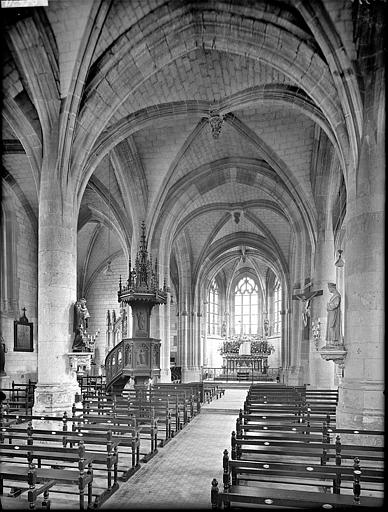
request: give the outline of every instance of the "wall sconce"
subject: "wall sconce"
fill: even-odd
[[[336,261],[335,262],[335,266],[338,267],[343,267],[344,265],[344,259],[343,261],[342,256],[343,250],[338,249],[338,257]]]

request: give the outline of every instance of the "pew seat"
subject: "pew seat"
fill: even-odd
[[[262,487],[256,488],[236,485],[232,485],[227,492],[220,492],[218,495],[218,508],[233,506],[238,507],[246,505],[264,506],[293,508],[330,508],[326,506],[331,504],[331,508],[341,508],[352,509],[356,506],[353,495],[320,493],[321,492],[293,490],[291,493],[289,489]],[[363,497],[360,500],[360,506],[379,508],[383,505],[383,498]]]
[[[62,484],[72,487],[77,486],[79,490],[79,509],[85,509],[85,488],[87,488],[87,508],[92,507],[93,479],[93,475],[92,471],[87,471],[81,474],[79,470],[44,468],[36,468],[36,479],[38,483],[47,482],[55,482],[55,485]],[[0,462],[0,468],[1,486],[4,487],[4,480],[19,481],[24,482],[28,481],[28,467],[16,465],[15,463]]]

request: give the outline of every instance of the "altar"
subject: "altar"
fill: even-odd
[[[261,336],[255,335],[242,335],[229,338],[224,341],[220,350],[223,360],[223,373],[230,378],[235,378],[239,380],[239,376],[249,374],[253,379],[258,378],[263,375],[267,375],[269,367],[268,358],[274,350],[273,346],[269,344],[267,340]]]

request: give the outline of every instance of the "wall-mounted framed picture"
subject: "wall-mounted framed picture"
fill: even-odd
[[[14,323],[14,352],[33,352],[33,322],[28,322],[28,318],[26,316],[26,308],[23,308],[23,314],[20,318],[19,321],[15,320]]]

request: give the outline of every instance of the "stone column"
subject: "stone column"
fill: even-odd
[[[35,394],[34,414],[55,414],[70,411],[75,399],[75,394],[80,391],[76,379],[75,373],[70,371],[67,353],[71,352],[73,337],[73,306],[76,299],[77,221],[72,204],[64,199],[58,185],[58,180],[42,180],[41,186],[39,208],[38,277],[38,379]]]
[[[335,282],[334,247],[334,241],[332,229],[328,228],[319,232],[316,250],[313,280],[313,290],[323,290],[323,295],[314,297],[311,301],[311,314],[309,322],[310,326],[309,337],[309,381],[311,389],[335,388],[335,366],[333,361],[326,361],[322,359],[313,340],[312,331],[312,322],[320,320],[321,342],[317,345],[320,349],[325,343],[325,337],[327,321],[327,316],[326,305],[330,296],[328,289],[328,282]]]
[[[202,321],[201,323],[202,318],[202,314],[199,310],[196,314],[196,323],[195,336],[197,340],[199,355],[198,359],[198,363],[201,368],[203,368],[204,364],[204,347],[202,341]]]
[[[186,359],[187,363],[185,367],[182,367],[182,378],[183,382],[190,382],[199,381],[201,372],[199,364],[199,353],[200,337],[199,332],[196,328],[196,323],[197,317],[194,311],[190,311],[192,312],[186,316],[186,328],[185,332],[186,336],[186,343],[185,345],[187,353],[187,357]]]
[[[384,356],[385,350],[384,277],[384,246],[385,174],[386,170],[385,153],[385,69],[384,29],[385,4],[381,2],[363,2],[358,5],[353,22],[358,44],[359,83],[363,88],[363,121],[356,172],[351,167],[348,171],[347,190],[347,217],[344,249],[346,302],[345,307],[345,345],[347,352],[337,411],[337,423],[340,427],[374,429],[384,430]]]
[[[160,365],[160,382],[171,382],[170,357],[170,313],[171,295],[169,292],[167,295],[167,302],[164,306],[159,306],[160,310],[159,313],[160,317],[161,331],[161,342]]]
[[[340,387],[340,397],[337,413],[337,422],[340,427],[364,429],[384,429],[384,354],[385,350],[384,335],[384,214],[385,188],[385,169],[383,141],[384,137],[376,131],[376,115],[371,108],[366,114],[363,140],[357,173],[357,183],[351,183],[348,192],[345,250],[345,280],[346,294],[345,325],[345,346],[347,353],[345,361],[344,378]]]

